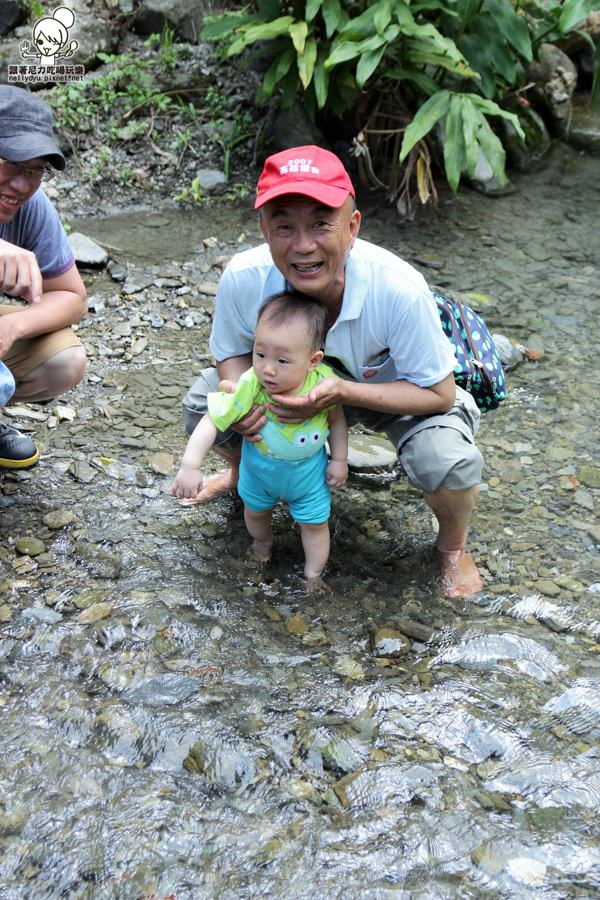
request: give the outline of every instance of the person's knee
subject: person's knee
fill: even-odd
[[[15,392],[15,399],[23,400],[30,399],[40,401],[48,401],[77,386],[85,374],[87,359],[85,349],[80,345],[61,350],[29,372],[18,382]]]
[[[430,429],[426,429],[413,436],[401,449],[400,460],[411,483],[428,495],[442,486],[452,490],[464,490],[480,484],[483,465],[483,458],[477,446],[458,430],[449,428],[438,427]]]
[[[87,362],[87,355],[83,346],[66,348],[55,355],[54,360],[56,361],[58,356],[58,367],[62,375],[62,379],[64,386],[61,390],[68,390],[77,386],[81,381],[85,374]]]

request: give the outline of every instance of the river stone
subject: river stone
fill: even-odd
[[[23,610],[22,615],[24,618],[29,619],[46,624],[54,624],[62,620],[62,615],[56,611],[45,607],[32,607],[27,609]]]
[[[11,606],[6,603],[1,605],[0,606],[0,622],[5,623],[11,620],[12,614]]]
[[[17,0],[4,0],[0,6],[0,36],[4,36],[8,34],[25,19],[26,13],[25,7]]]
[[[82,233],[74,232],[68,236],[68,238],[75,260],[79,265],[91,267],[100,267],[106,264],[108,257],[108,252],[96,242]]]
[[[200,183],[203,193],[210,194],[218,188],[226,183],[226,178],[224,172],[214,169],[203,168],[196,170],[196,176]]]
[[[112,610],[112,604],[107,602],[100,602],[92,605],[85,609],[76,617],[76,621],[80,624],[93,624],[109,616]]]
[[[148,459],[148,463],[151,470],[156,473],[167,476],[172,472],[174,462],[174,458],[171,454],[163,452],[159,452],[151,455]]]
[[[397,628],[405,635],[415,640],[425,644],[431,640],[434,634],[433,629],[420,623],[415,622],[411,620],[399,617],[395,617],[393,621]]]
[[[385,626],[376,629],[373,633],[371,639],[374,654],[379,657],[394,658],[405,655],[410,648],[410,640],[398,630]]]
[[[58,529],[68,525],[75,521],[75,515],[71,510],[65,509],[57,509],[59,510],[54,510],[44,515],[43,520],[44,524],[53,529]]]
[[[347,678],[351,680],[360,680],[364,678],[364,670],[361,664],[348,655],[343,655],[335,663],[333,667],[334,672],[339,675]]]
[[[304,618],[297,613],[286,620],[285,626],[287,631],[291,634],[302,635],[306,634],[308,630],[308,624]]]
[[[15,548],[20,554],[32,557],[38,556],[45,552],[45,546],[42,540],[34,537],[20,537],[15,543]]]
[[[573,109],[568,136],[568,141],[572,146],[596,156],[600,156],[600,110],[591,106],[589,95],[585,95],[573,103]]]
[[[600,488],[600,468],[587,465],[579,467],[577,474],[578,480],[587,487],[592,488]]]
[[[348,465],[350,469],[357,471],[369,471],[377,469],[394,467],[397,460],[396,452],[391,443],[385,438],[377,435],[365,434],[354,434],[350,433],[348,444]]]

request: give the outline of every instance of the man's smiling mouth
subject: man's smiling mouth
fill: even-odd
[[[323,263],[319,262],[313,263],[292,263],[292,268],[301,274],[306,273],[312,273],[318,271],[322,267]]]
[[[20,200],[18,199],[10,198],[5,195],[0,194],[0,199],[2,202],[11,206],[16,206],[19,204]]]

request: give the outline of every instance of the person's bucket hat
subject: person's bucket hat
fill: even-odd
[[[288,194],[298,194],[306,196],[330,207],[340,208],[349,196],[355,197],[355,191],[350,178],[340,159],[333,153],[317,146],[309,145],[291,148],[268,157],[258,183],[255,208],[259,208],[274,198]]]
[[[52,128],[52,114],[49,106],[28,90],[11,86],[0,86],[0,157],[10,162],[20,162],[39,157],[45,157],[55,169],[64,170],[66,164],[65,159],[54,138]]]

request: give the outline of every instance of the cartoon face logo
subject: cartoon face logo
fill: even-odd
[[[71,40],[67,48],[69,30],[75,22],[75,17],[71,9],[64,7],[58,7],[51,17],[45,17],[37,21],[32,31],[33,43],[33,49],[30,49],[30,43],[26,40],[20,43],[20,54],[23,59],[38,59],[40,67],[53,67],[57,59],[64,58],[70,58],[79,45],[76,40]]]

